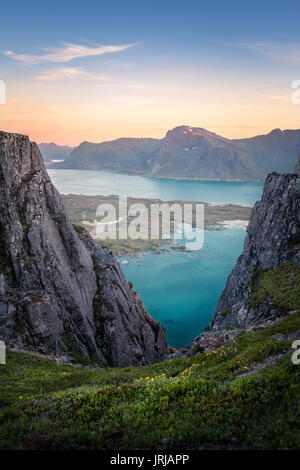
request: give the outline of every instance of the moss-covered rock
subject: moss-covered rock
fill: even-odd
[[[300,268],[296,266],[292,261],[281,265],[275,268],[265,269],[256,271],[252,276],[251,281],[251,293],[249,300],[254,306],[261,305],[267,302],[271,302],[279,311],[286,312],[290,310],[295,310],[300,308]]]

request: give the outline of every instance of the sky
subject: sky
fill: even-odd
[[[300,34],[299,25],[300,5],[298,1],[225,1],[129,0],[72,2],[68,0],[47,2],[28,1],[4,2],[1,6],[0,52],[0,80],[6,85],[6,104],[0,104],[0,130],[28,134],[36,142],[53,142],[66,145],[77,145],[83,141],[99,142],[122,137],[163,137],[168,129],[181,125],[202,127],[229,138],[247,137],[268,132],[275,128],[288,129],[300,129],[300,106],[292,102],[292,83],[300,79]]]

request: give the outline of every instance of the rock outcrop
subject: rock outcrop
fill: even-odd
[[[295,174],[298,174],[296,175],[300,176],[300,153],[298,156],[298,159],[294,170]]]
[[[227,281],[225,288],[218,301],[217,306],[209,326],[176,355],[178,356],[193,355],[199,352],[209,352],[242,334],[261,329],[278,322],[287,311],[278,310],[268,295],[262,297],[261,302],[253,302],[252,294],[256,292],[257,286],[257,278],[264,273],[274,272],[276,268],[282,269],[290,265],[291,272],[290,285],[299,290],[295,280],[295,272],[300,266],[300,179],[297,174],[282,174],[272,173],[266,178],[262,199],[256,203],[252,211],[248,227],[243,251],[238,260]],[[281,294],[285,289],[285,284],[280,285]]]
[[[254,307],[249,300],[251,292],[251,280],[254,273],[265,268],[274,268],[289,261],[294,261],[296,265],[300,265],[300,178],[295,174],[281,174],[272,173],[266,178],[262,199],[254,205],[248,227],[248,234],[246,238],[243,251],[227,281],[226,286],[218,302],[214,316],[207,330],[222,330],[240,327],[246,327],[254,324],[270,315],[272,308],[269,304]]]
[[[146,364],[161,360],[167,349],[165,329],[146,313],[137,293],[133,291],[125,280],[117,261],[108,249],[96,246],[85,230],[78,234],[68,220],[59,194],[51,182],[46,170],[38,147],[25,136],[0,132],[0,338],[10,346],[68,358],[80,362],[84,360],[117,366]]]

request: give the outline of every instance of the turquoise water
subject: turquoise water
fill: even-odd
[[[262,183],[214,181],[184,180],[161,179],[139,176],[132,176],[112,173],[107,171],[81,170],[48,169],[48,172],[54,184],[60,192],[64,194],[109,195],[126,195],[131,197],[150,198],[156,198],[166,200],[186,200],[201,201],[215,203],[228,203],[252,206],[261,197],[263,185]]]
[[[207,326],[212,316],[219,296],[224,288],[228,276],[241,252],[246,232],[241,229],[228,229],[220,231],[206,231],[204,247],[201,251],[182,253],[174,252],[174,254],[165,253],[157,254],[149,252],[136,258],[128,258],[129,265],[121,265],[127,281],[133,281],[135,290],[139,291],[148,312],[165,326],[167,330],[169,344],[178,347],[184,346]],[[59,191],[64,194],[107,195],[111,194],[150,198],[204,201],[214,203],[234,203],[252,206],[261,196],[263,184],[259,183],[240,183],[159,179],[137,176],[120,175],[104,171],[58,170],[48,170],[53,182]]]
[[[207,326],[213,314],[218,298],[224,287],[228,276],[242,250],[246,231],[241,229],[231,229],[220,231],[206,231],[203,250],[197,252],[168,254],[164,253],[157,254],[150,252],[138,258],[128,258],[129,265],[121,265],[127,280],[133,282],[135,290],[139,291],[147,311],[155,318],[163,324],[167,330],[169,344],[176,347],[184,346]]]

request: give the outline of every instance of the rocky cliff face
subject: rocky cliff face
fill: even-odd
[[[279,174],[273,173],[268,176],[265,183],[262,199],[254,206],[249,223],[247,236],[244,245],[244,249],[228,279],[226,286],[218,302],[215,313],[208,330],[221,330],[252,325],[276,312],[268,302],[259,306],[254,307],[249,298],[251,294],[251,282],[254,274],[265,268],[274,268],[292,260],[296,265],[300,266],[300,178],[295,174]]]
[[[295,309],[300,309],[300,177],[296,174],[281,174],[273,173],[267,177],[261,201],[257,202],[252,211],[248,227],[243,251],[229,277],[224,290],[219,299],[212,319],[208,327],[181,351],[177,355],[191,355],[201,352],[209,352],[240,335],[251,331],[255,331],[280,321],[280,317]]]
[[[147,364],[160,360],[167,350],[165,330],[146,313],[138,296],[126,283],[117,261],[107,249],[96,246],[85,231],[78,235],[68,220],[58,192],[51,183],[38,148],[25,136],[0,132],[0,338],[11,346],[78,360],[91,360],[117,366]]]
[[[298,174],[296,175],[300,176],[300,153],[298,156],[298,159],[294,170],[295,174]]]

